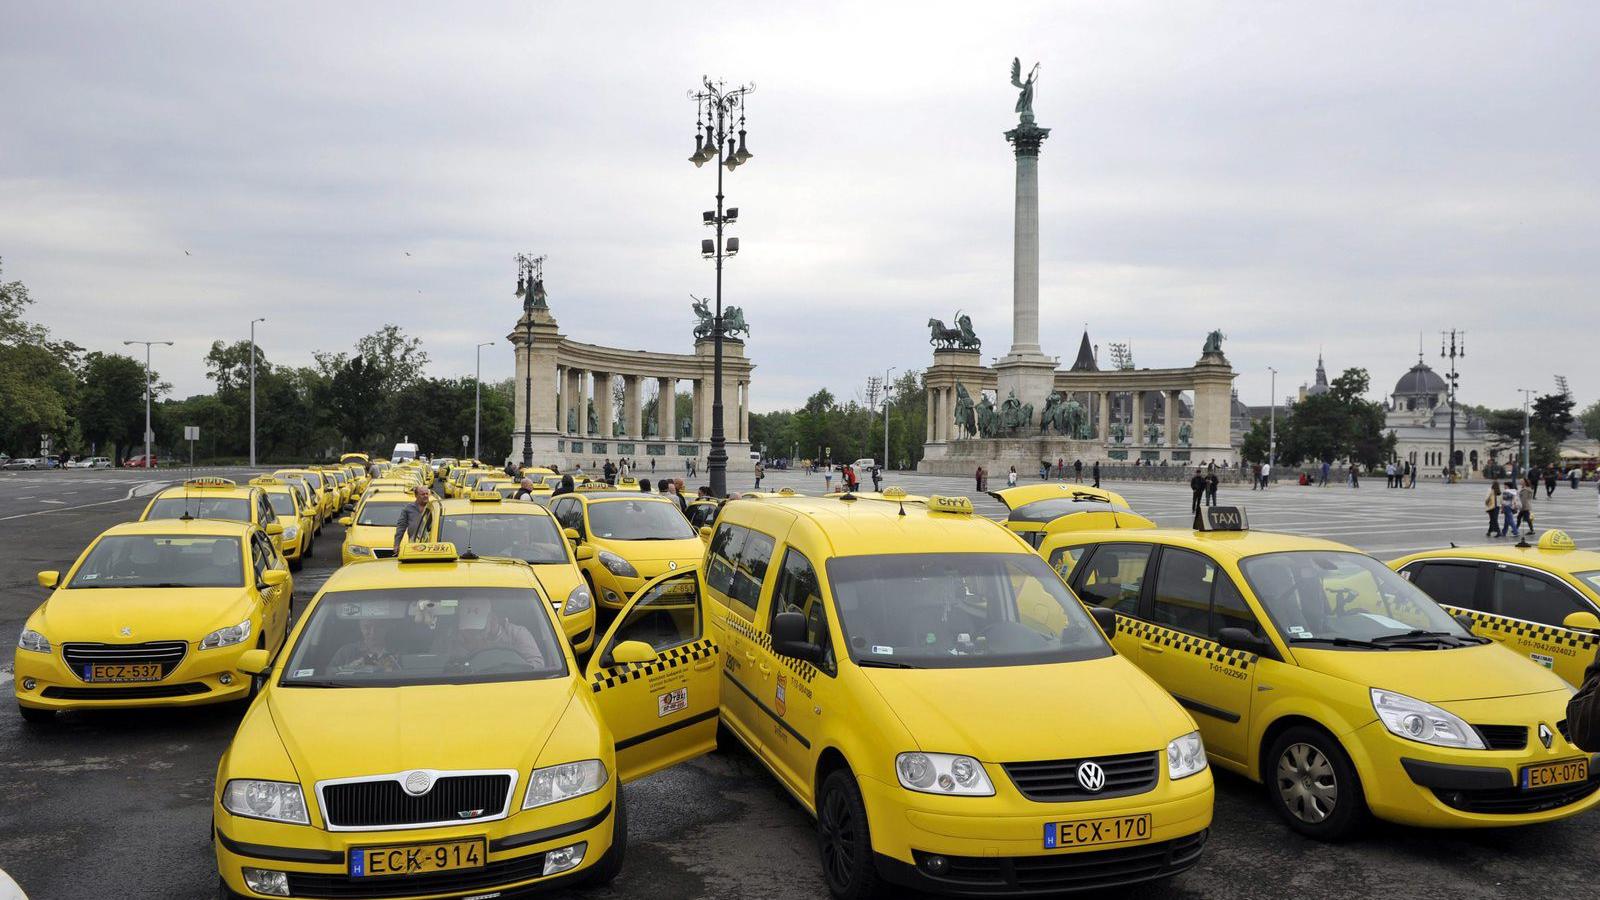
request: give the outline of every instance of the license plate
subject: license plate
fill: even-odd
[[[85,682],[147,682],[161,680],[163,676],[162,665],[158,663],[144,663],[140,664],[87,664],[83,666]]]
[[[358,848],[349,850],[349,873],[351,877],[407,875],[481,867],[485,864],[486,843],[483,838],[420,844]]]
[[[1049,849],[1114,844],[1148,840],[1151,832],[1151,814],[1143,814],[1049,823],[1045,825],[1044,848]]]
[[[1584,781],[1589,777],[1588,758],[1576,758],[1522,768],[1520,782],[1522,789],[1537,789]]]

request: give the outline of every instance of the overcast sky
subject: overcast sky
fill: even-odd
[[[389,321],[423,338],[437,376],[471,375],[476,342],[498,341],[483,354],[486,380],[510,375],[516,251],[546,253],[551,306],[567,336],[609,345],[688,353],[691,295],[711,292],[713,269],[696,252],[716,178],[690,165],[695,107],[684,97],[703,73],[759,85],[748,106],[751,162],[726,179],[744,251],[727,266],[724,298],[747,311],[757,410],[795,406],[820,385],[851,398],[870,373],[928,364],[926,319],[969,312],[991,358],[1010,346],[1013,157],[1001,133],[1015,123],[1009,61],[1042,62],[1034,109],[1052,131],[1040,161],[1042,344],[1070,364],[1085,322],[1095,342],[1130,341],[1140,367],[1192,364],[1208,329],[1222,327],[1244,400],[1266,403],[1269,365],[1278,367],[1280,396],[1310,377],[1320,347],[1333,371],[1361,364],[1385,393],[1423,349],[1437,367],[1441,327],[1468,330],[1462,400],[1508,406],[1566,374],[1581,405],[1600,394],[1594,339],[1600,234],[1596,93],[1600,5],[1592,3],[840,3],[698,5],[651,3],[10,3],[0,7],[0,251],[7,278],[26,282],[54,333],[95,350],[122,350],[122,339],[172,339],[155,363],[180,396],[209,390],[201,360],[212,339],[244,339],[252,316],[270,360],[300,365]]]

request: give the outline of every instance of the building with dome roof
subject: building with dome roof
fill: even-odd
[[[1425,363],[1419,354],[1417,362],[1397,380],[1386,404],[1386,426],[1396,437],[1396,457],[1419,467],[1424,475],[1438,475],[1448,464],[1450,441],[1450,415],[1449,388],[1446,380]],[[1498,437],[1488,430],[1482,418],[1469,413],[1458,400],[1455,421],[1455,446],[1461,455],[1462,467],[1476,471],[1487,461],[1492,445],[1498,442]]]

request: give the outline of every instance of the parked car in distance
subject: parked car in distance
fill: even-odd
[[[130,457],[124,462],[123,466],[127,468],[154,468],[159,466],[159,455],[151,454],[148,458],[143,454],[134,456]]]
[[[66,468],[113,468],[113,463],[108,457],[98,456],[68,461],[65,465]]]
[[[18,457],[5,462],[3,468],[10,470],[33,470],[47,467],[45,462],[42,458]]]

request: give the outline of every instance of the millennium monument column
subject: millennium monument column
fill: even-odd
[[[1014,225],[1013,341],[1009,352],[994,365],[998,388],[997,403],[1006,404],[1013,395],[1025,410],[1042,411],[1054,385],[1056,361],[1042,352],[1039,342],[1039,296],[1038,159],[1041,146],[1050,130],[1036,125],[1032,106],[1033,88],[1039,67],[1035,66],[1023,81],[1019,59],[1013,59],[1011,83],[1021,91],[1015,107],[1020,119],[1018,126],[1004,134],[1015,150],[1016,174]]]

